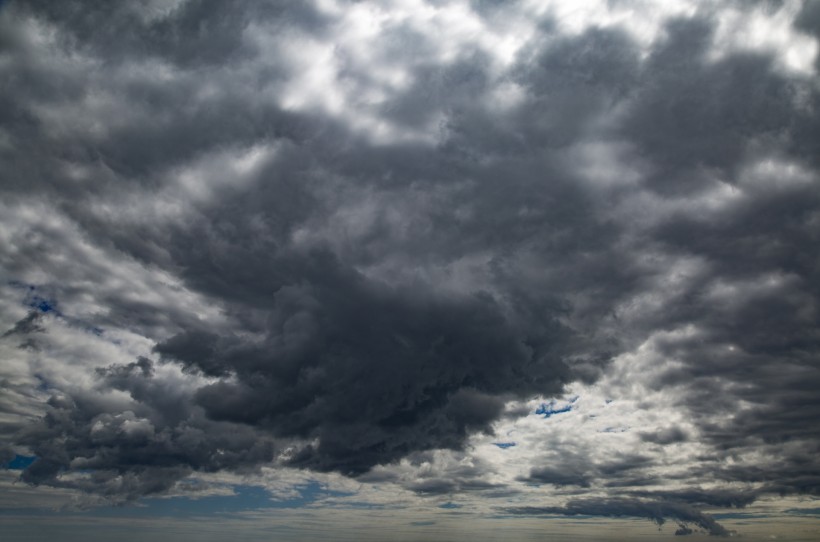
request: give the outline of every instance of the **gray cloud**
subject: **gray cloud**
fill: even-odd
[[[225,469],[246,470],[273,458],[274,444],[249,428],[207,420],[182,392],[154,378],[151,361],[143,358],[127,366],[116,366],[98,371],[100,388],[127,391],[132,399],[124,404],[112,398],[93,394],[55,395],[48,402],[48,412],[42,420],[23,429],[19,442],[29,447],[38,459],[21,474],[23,481],[78,488],[118,500],[167,491],[176,482],[194,470],[213,472]],[[61,479],[58,475],[73,470],[89,473],[72,479]]]
[[[289,89],[313,66],[295,53],[345,34],[335,17],[301,2],[227,3],[190,0],[168,12],[104,2],[11,2],[0,12],[2,67],[0,165],[9,243],[0,260],[13,279],[50,288],[70,324],[130,330],[154,343],[153,355],[98,363],[91,390],[50,381],[37,397],[51,396],[43,418],[22,425],[14,440],[39,458],[22,476],[27,482],[78,487],[118,499],[163,492],[191,472],[243,471],[275,461],[294,467],[365,477],[370,469],[435,449],[462,450],[470,433],[489,432],[509,400],[559,394],[571,382],[595,382],[614,359],[653,338],[664,358],[677,361],[646,384],[674,395],[698,434],[676,427],[639,434],[648,449],[701,440],[715,460],[687,470],[691,489],[704,480],[760,485],[766,493],[818,493],[818,294],[818,99],[813,76],[781,70],[774,53],[735,51],[711,59],[717,24],[710,11],[667,21],[650,49],[616,26],[563,35],[547,16],[535,36],[502,71],[491,51],[474,44],[447,59],[429,35],[410,25],[392,27],[369,65],[339,44],[332,64],[346,93],[343,106],[289,106],[280,98],[290,92],[311,97],[312,88]],[[715,490],[688,489],[678,493],[634,492],[637,500],[580,500],[542,513],[669,518],[721,535],[726,530],[694,507],[748,504]],[[576,488],[636,488],[665,482],[640,450],[600,465],[582,454],[535,466],[521,481]],[[407,487],[421,494],[506,489],[474,473],[417,481]],[[2,337],[8,343],[49,328],[37,311],[16,320]],[[785,447],[769,465],[722,461],[750,450],[769,452]],[[806,2],[795,27],[816,36],[816,8]],[[404,66],[405,85],[384,83],[379,69]],[[160,373],[181,367],[189,387],[168,383]],[[473,7],[492,24],[496,7],[482,1]],[[370,103],[361,89],[376,89],[384,95]],[[206,319],[190,299],[219,313]]]
[[[43,332],[44,328],[38,323],[42,318],[42,314],[38,311],[30,311],[26,317],[16,322],[14,327],[6,331],[3,335],[4,338],[15,334],[24,335],[37,332]]]
[[[686,441],[688,438],[687,434],[681,428],[672,426],[657,432],[641,432],[641,439],[647,442],[663,445]]]
[[[675,520],[682,524],[675,534],[683,535],[692,533],[687,524],[696,525],[712,535],[721,536],[728,536],[732,534],[711,517],[686,504],[664,501],[649,501],[634,499],[597,499],[591,498],[571,501],[564,507],[524,507],[507,509],[510,513],[518,515],[565,515],[569,516],[586,515],[612,517],[631,517],[646,518],[661,526],[666,522],[667,518]]]

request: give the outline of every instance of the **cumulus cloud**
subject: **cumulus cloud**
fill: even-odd
[[[669,518],[719,535],[728,532],[699,508],[748,504],[762,494],[818,494],[819,278],[815,247],[820,233],[816,8],[815,4],[603,2],[570,12],[559,3],[517,2],[502,9],[490,2],[218,2],[190,0],[129,5],[106,2],[9,2],[0,7],[2,220],[3,317],[0,419],[3,449],[37,456],[22,480],[124,499],[169,492],[188,476],[255,472],[270,467],[353,477],[419,496],[595,495],[514,512]],[[538,401],[573,397],[570,409],[533,416]],[[731,29],[759,28],[767,37],[736,41]]]

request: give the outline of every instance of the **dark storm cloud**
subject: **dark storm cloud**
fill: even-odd
[[[529,475],[519,480],[524,482],[539,484],[549,484],[556,487],[575,486],[582,488],[589,488],[597,481],[605,481],[606,487],[624,487],[641,486],[659,483],[660,479],[652,474],[640,472],[644,469],[650,469],[655,465],[649,457],[638,455],[628,455],[618,453],[611,461],[595,463],[587,454],[566,454],[560,457],[558,462],[553,465],[536,467],[531,470]]]
[[[591,498],[570,501],[565,507],[524,507],[507,509],[511,514],[536,516],[541,515],[560,515],[575,516],[579,515],[613,517],[629,517],[646,518],[661,526],[670,518],[683,524],[679,530],[687,531],[686,523],[696,525],[711,535],[724,536],[730,536],[731,532],[726,529],[710,516],[686,504],[666,501],[649,501],[634,499],[595,499]],[[691,534],[691,530],[687,532],[674,533],[676,534]]]
[[[685,441],[689,438],[685,431],[677,427],[672,426],[657,432],[641,432],[641,438],[642,440],[656,444],[664,445],[676,443]]]
[[[758,491],[749,490],[743,491],[720,489],[709,491],[697,488],[683,490],[669,491],[636,491],[631,493],[636,497],[686,503],[693,506],[732,508],[743,508],[753,503],[759,495]]]
[[[533,469],[526,481],[549,484],[555,486],[569,486],[590,487],[590,473],[569,469],[563,464],[559,467],[553,468],[543,468]]]
[[[143,358],[127,366],[116,366],[98,370],[100,389],[127,391],[132,399],[124,404],[110,397],[93,394],[55,395],[48,402],[48,412],[42,420],[22,431],[19,443],[29,446],[37,459],[22,475],[23,481],[83,489],[115,500],[132,499],[143,495],[167,491],[179,480],[193,471],[216,472],[224,469],[245,470],[272,459],[274,451],[272,442],[248,428],[206,419],[198,409],[192,407],[190,399],[184,392],[154,378],[151,360]],[[61,479],[59,475],[76,469],[88,474]]]
[[[157,346],[157,352],[213,375],[229,373],[239,378],[237,383],[220,382],[200,389],[195,399],[212,418],[264,427],[281,436],[319,437],[319,447],[306,449],[291,460],[296,465],[356,473],[378,463],[398,458],[410,452],[438,446],[457,447],[468,431],[483,430],[500,414],[503,404],[500,398],[523,385],[531,393],[546,387],[558,391],[558,383],[570,378],[571,368],[552,358],[565,332],[557,323],[545,328],[503,318],[499,304],[486,294],[464,299],[438,299],[418,291],[399,291],[369,282],[352,272],[334,268],[340,264],[328,255],[316,255],[323,262],[300,272],[304,285],[280,288],[269,300],[266,330],[268,338],[260,345],[198,332],[179,335]],[[518,382],[526,370],[531,382]]]
[[[128,5],[105,2],[14,2],[1,13],[4,79],[0,113],[11,144],[0,146],[4,193],[11,202],[38,202],[65,222],[36,224],[11,237],[17,251],[2,253],[3,268],[16,275],[43,269],[54,276],[64,312],[88,293],[104,307],[100,321],[140,332],[155,341],[159,366],[144,358],[99,369],[94,390],[56,390],[45,417],[17,438],[39,458],[23,475],[28,482],[74,486],[121,499],[165,491],[191,471],[245,470],[277,458],[292,466],[361,476],[373,467],[436,448],[461,449],[469,433],[489,431],[508,400],[560,393],[566,383],[595,380],[614,356],[631,350],[656,334],[694,326],[699,333],[659,340],[660,353],[681,363],[654,378],[653,387],[679,391],[680,403],[718,459],[760,445],[790,444],[769,471],[754,465],[703,464],[702,479],[764,483],[771,493],[817,492],[820,403],[818,277],[818,92],[809,77],[780,72],[771,54],[741,52],[709,60],[716,22],[705,16],[671,20],[646,57],[626,31],[600,28],[558,37],[554,21],[541,21],[540,38],[518,56],[507,80],[522,90],[520,100],[507,108],[495,107],[492,58],[476,47],[447,62],[436,61],[434,43],[413,28],[392,28],[387,55],[408,64],[410,83],[372,107],[379,118],[411,134],[439,118],[439,141],[372,141],[354,127],[360,113],[351,103],[349,118],[315,110],[287,110],[274,99],[303,68],[288,65],[283,40],[262,51],[252,32],[297,32],[322,38],[335,31],[331,20],[301,2],[241,3],[190,1],[150,16]],[[694,489],[689,494],[646,495],[646,499],[582,500],[552,509],[516,509],[515,513],[581,514],[675,519],[720,535],[727,532],[693,505],[726,506],[748,502]],[[132,259],[143,269],[164,271],[226,315],[221,325],[203,321],[182,307],[129,296],[120,286],[92,291],[111,271],[93,262],[76,239],[97,246],[109,259]],[[659,482],[647,457],[635,453],[597,465],[581,455],[533,468],[526,482],[585,488],[642,486]],[[185,201],[185,211],[160,220],[138,204],[163,202],[174,176],[222,153],[246,150],[258,144],[277,150],[233,185],[230,170],[202,176],[210,196]],[[589,140],[621,143],[644,174],[633,183],[614,165],[604,186],[584,178],[578,147]],[[475,473],[416,481],[409,488],[423,495],[498,489]],[[673,289],[663,258],[701,261],[698,280]],[[347,85],[373,86],[377,76],[341,53],[335,59]],[[202,378],[195,389],[176,389],[157,376],[169,364]],[[653,446],[673,446],[695,437],[673,426],[639,438]],[[723,186],[742,193],[739,200],[711,213],[702,202]],[[19,20],[51,26],[58,45],[46,49]],[[619,317],[632,300],[670,296],[661,308]],[[799,164],[808,173],[754,169],[758,156]],[[816,30],[811,4],[806,4],[796,23],[804,32]],[[8,336],[37,330],[36,313],[18,322]],[[477,2],[484,17],[493,18],[494,4]]]
[[[467,116],[454,115],[448,128],[454,135],[438,148],[394,145],[383,150],[361,144],[349,158],[328,147],[332,143],[321,137],[312,142],[310,158],[300,149],[286,147],[283,159],[291,171],[272,170],[259,175],[258,189],[223,200],[203,213],[209,220],[175,231],[173,256],[189,284],[236,307],[236,313],[265,337],[258,344],[206,330],[190,330],[158,345],[158,353],[212,376],[235,375],[239,382],[213,384],[197,393],[197,401],[212,418],[266,427],[280,436],[319,437],[319,447],[308,447],[290,461],[297,465],[355,473],[416,450],[439,446],[457,447],[469,431],[483,430],[501,413],[500,397],[523,397],[553,389],[573,379],[592,378],[614,348],[612,337],[596,337],[580,317],[574,329],[558,322],[570,309],[554,292],[560,286],[597,299],[582,317],[599,318],[621,294],[599,288],[602,276],[624,281],[624,292],[633,279],[618,272],[620,255],[607,244],[618,232],[616,225],[600,221],[589,198],[560,166],[520,151],[496,156],[472,123],[490,124],[492,112],[476,108]],[[359,196],[396,206],[418,232],[411,235],[376,221],[361,247],[317,247],[306,250],[288,246],[288,237],[299,223],[323,228],[334,203],[315,192],[317,185],[329,183]],[[416,280],[409,287],[384,284],[355,270],[377,261],[395,261],[404,268],[446,267],[477,251],[493,253],[493,260],[482,272],[491,276],[488,290],[469,294],[436,292],[436,285]],[[518,256],[530,253],[556,275],[541,284],[521,281]],[[402,209],[423,191],[447,190],[442,198],[420,208]],[[260,239],[252,233],[259,215],[266,222],[268,237]],[[589,97],[586,109],[599,107],[601,89]],[[482,72],[481,59],[477,66],[452,68],[468,74]],[[455,218],[451,211],[462,205],[470,210],[464,218]],[[344,175],[339,181],[316,171],[316,167]],[[489,165],[473,159],[479,153],[491,158]],[[464,178],[475,179],[461,187]]]

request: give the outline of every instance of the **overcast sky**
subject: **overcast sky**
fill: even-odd
[[[740,535],[747,539],[818,540],[820,526],[820,1],[430,1],[10,0],[0,4],[0,522],[4,540],[466,540],[657,540],[682,535]]]

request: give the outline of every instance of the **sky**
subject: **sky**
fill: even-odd
[[[145,0],[140,2],[9,0],[0,4],[0,524],[4,540],[310,541],[671,540],[678,536],[811,541],[820,535],[820,1],[445,0]]]

